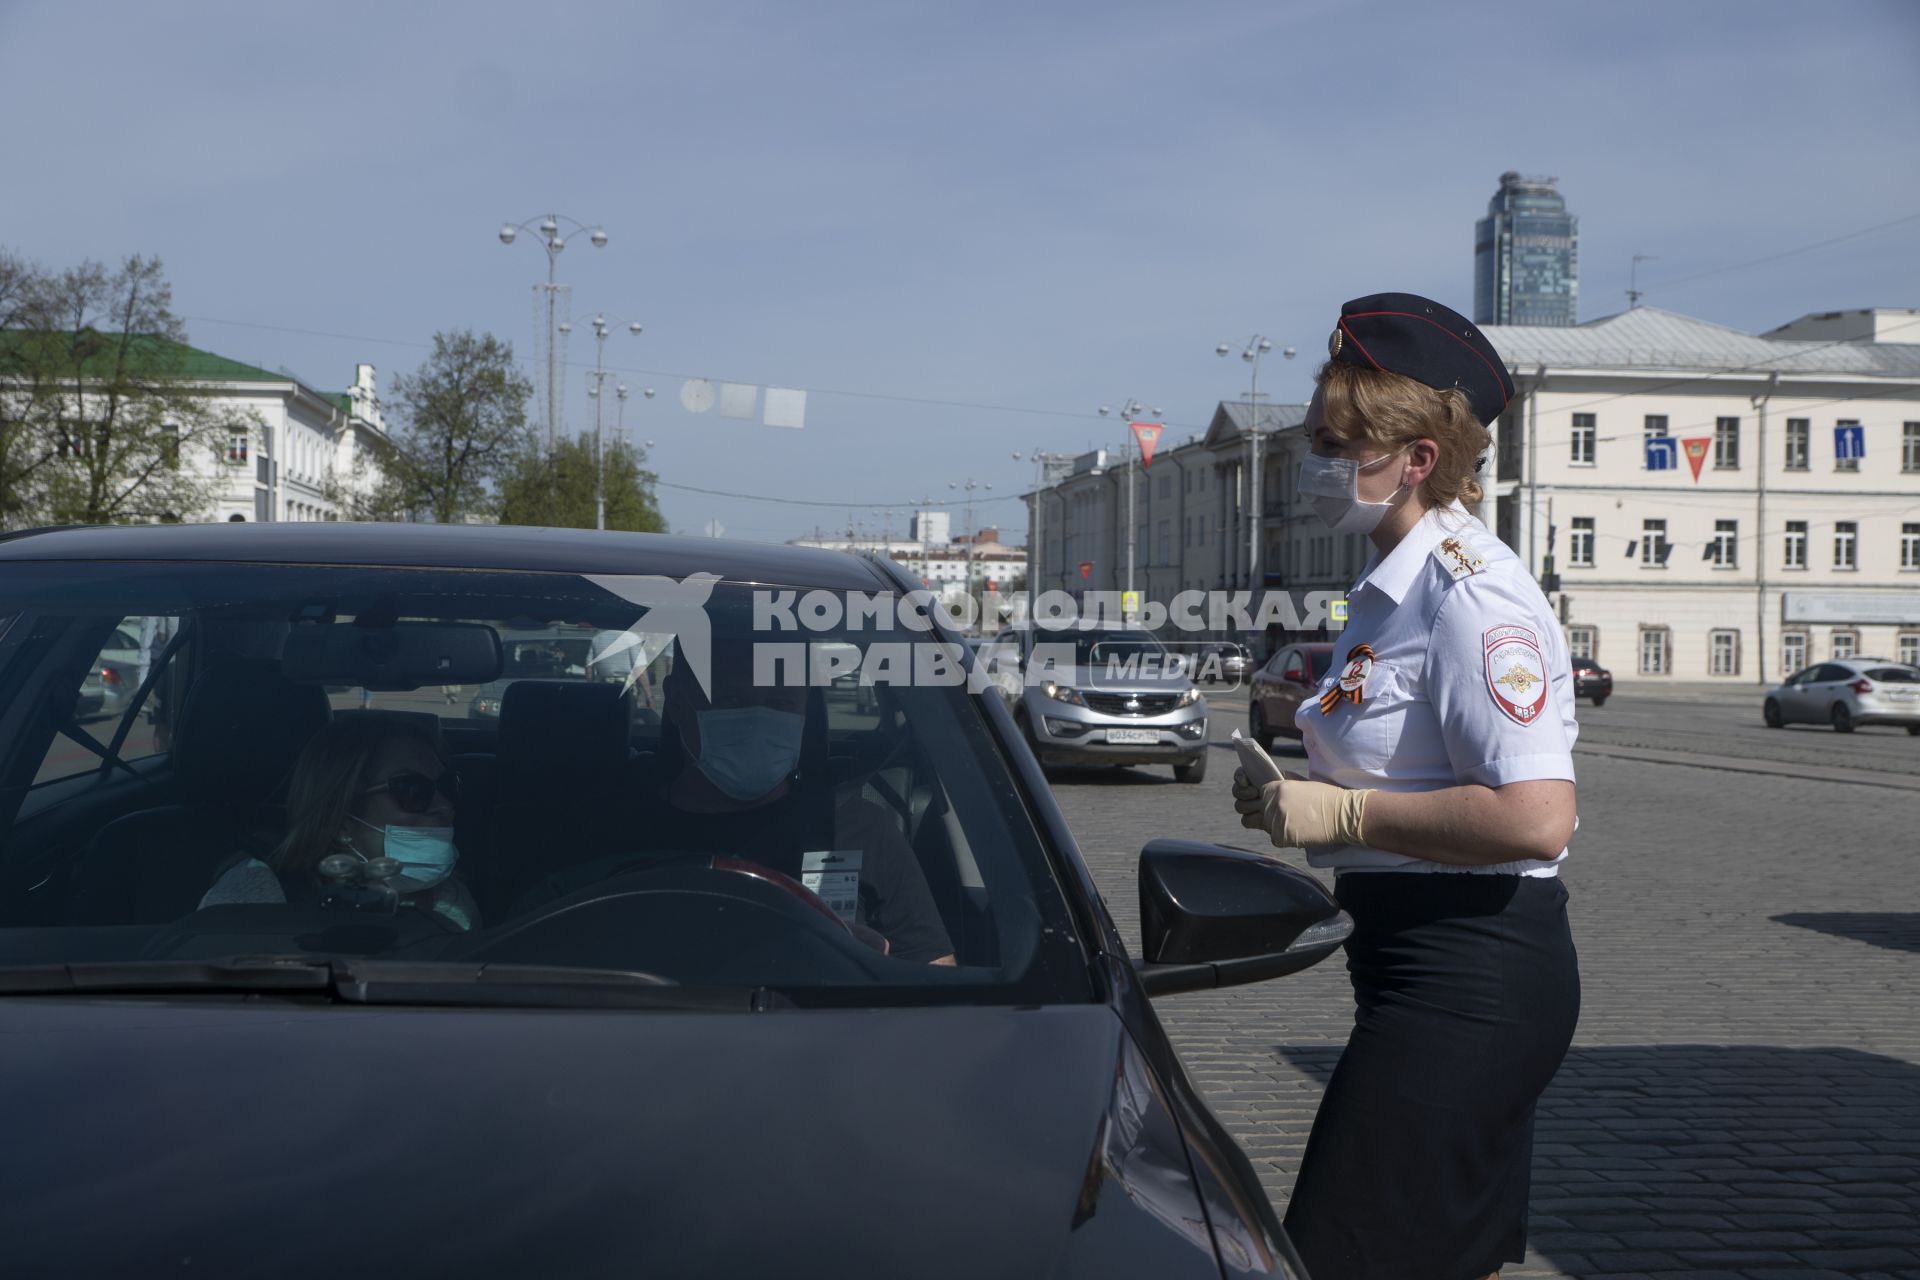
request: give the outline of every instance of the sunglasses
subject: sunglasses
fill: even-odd
[[[368,794],[385,791],[405,813],[416,814],[425,812],[432,806],[436,792],[457,806],[460,796],[460,774],[450,768],[435,779],[412,769],[393,772],[383,781],[366,789]]]

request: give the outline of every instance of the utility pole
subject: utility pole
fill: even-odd
[[[1156,420],[1162,416],[1162,410],[1158,408],[1149,409],[1135,398],[1129,398],[1120,409],[1120,416],[1127,425],[1128,450],[1127,487],[1126,570],[1125,589],[1127,599],[1133,598],[1135,590],[1135,562],[1138,537],[1136,509],[1136,482],[1138,438],[1133,426],[1142,413],[1150,412]],[[1102,405],[1098,411],[1104,417],[1111,413],[1110,407]]]
[[[549,271],[546,284],[534,288],[545,293],[547,320],[546,362],[547,368],[547,446],[550,453],[557,438],[559,411],[558,340],[572,328],[558,316],[558,299],[569,287],[557,284],[557,259],[569,241],[581,234],[586,234],[594,248],[605,248],[609,238],[602,227],[590,228],[569,217],[550,213],[540,220],[537,227],[541,246],[547,257]],[[518,224],[504,224],[497,235],[505,246],[514,243],[519,231],[533,227],[534,219]],[[574,227],[562,237],[560,224],[563,219]]]
[[[1633,254],[1630,265],[1630,282],[1627,294],[1629,301],[1629,309],[1636,308],[1643,291],[1637,290],[1637,269],[1639,264],[1644,261],[1658,260],[1657,255]]]
[[[595,403],[596,509],[596,530],[605,530],[603,399],[604,381],[609,375],[604,366],[604,345],[609,333],[609,326],[605,314],[596,313],[592,322],[596,340],[596,366],[591,378],[593,384],[588,393]],[[636,337],[644,330],[639,323],[629,323],[629,330]],[[627,391],[621,386],[620,395],[623,402]]]

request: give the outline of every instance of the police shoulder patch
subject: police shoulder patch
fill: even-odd
[[[1437,543],[1432,554],[1454,582],[1485,569],[1486,559],[1478,553],[1469,539],[1464,534],[1448,534]]]
[[[1483,634],[1484,671],[1488,690],[1495,704],[1502,713],[1522,726],[1536,723],[1547,704],[1547,679],[1543,651],[1536,633],[1528,627],[1509,624],[1487,628]]]

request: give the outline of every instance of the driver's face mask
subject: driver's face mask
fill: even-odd
[[[696,722],[699,745],[696,766],[723,794],[742,802],[760,799],[781,783],[799,764],[805,715],[762,706],[744,707],[697,711]]]

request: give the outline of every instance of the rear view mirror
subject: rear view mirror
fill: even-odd
[[[1295,973],[1316,964],[1340,945],[1352,930],[1352,922],[1314,877],[1277,860],[1243,850],[1192,841],[1167,839],[1150,842],[1141,853],[1139,876],[1143,957],[1135,968],[1149,996],[1237,985]]]
[[[497,631],[480,623],[400,622],[384,626],[365,627],[352,624],[300,625],[288,634],[281,656],[282,672],[292,681],[402,691],[429,685],[484,684],[499,678],[503,655]]]

